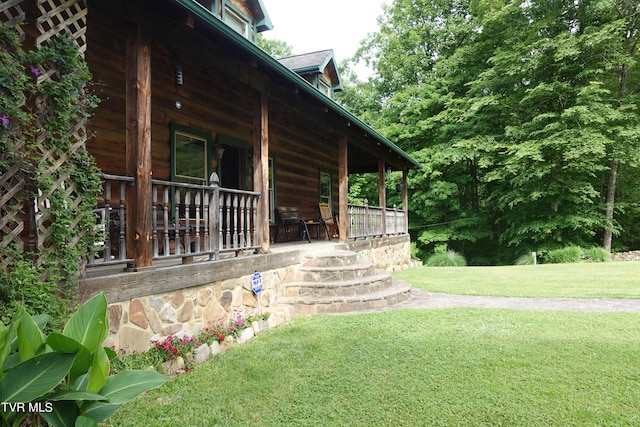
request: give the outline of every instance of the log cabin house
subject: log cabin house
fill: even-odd
[[[208,313],[209,319],[243,307],[256,307],[245,279],[255,271],[273,272],[272,283],[287,280],[279,271],[300,262],[300,253],[275,250],[285,238],[313,237],[311,246],[337,240],[357,252],[399,246],[408,259],[407,171],[421,166],[401,149],[335,102],[332,93],[343,89],[332,50],[276,60],[254,44],[258,33],[273,27],[265,7],[270,0],[4,0],[5,9],[16,4],[26,12],[25,27],[38,20],[42,4],[48,4],[47,13],[59,15],[51,31],[63,31],[72,24],[81,43],[102,102],[89,123],[87,147],[104,173],[104,196],[96,208],[97,226],[103,230],[104,241],[98,242],[80,285],[86,297],[103,290],[109,298],[112,333],[121,335],[118,344],[134,346],[154,333],[175,332],[175,327],[156,326],[149,314],[155,295],[164,295],[178,314],[163,313],[163,303],[155,308],[163,322],[186,323],[207,317],[208,304],[200,287],[215,284],[210,291],[217,303]],[[349,173],[378,173],[380,199],[364,206],[348,204]],[[402,206],[386,207],[385,180],[388,171],[403,171]],[[306,224],[294,225],[288,234],[277,211],[280,207],[294,207]],[[336,226],[327,234],[320,218],[319,203],[328,204]],[[263,304],[275,311],[280,288],[275,284],[270,296],[264,296]],[[183,300],[197,294],[190,316]],[[117,331],[119,324],[129,322],[131,331]],[[381,258],[376,264],[389,265],[394,262]],[[228,283],[241,281],[240,290]]]

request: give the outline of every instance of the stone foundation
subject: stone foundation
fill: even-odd
[[[219,281],[206,285],[182,289],[177,291],[137,298],[112,304],[107,308],[110,325],[110,333],[104,345],[130,351],[146,351],[151,342],[159,341],[170,335],[195,335],[212,322],[220,318],[225,321],[239,312],[246,316],[269,312],[268,328],[276,327],[290,320],[289,309],[275,306],[276,296],[282,293],[283,284],[293,267],[286,267],[261,273],[263,282],[263,289],[259,296],[253,293],[251,285],[252,275]]]
[[[347,245],[349,250],[359,253],[363,259],[372,263],[376,268],[385,269],[390,272],[404,270],[417,266],[420,263],[411,259],[411,250],[409,236],[399,236],[395,237],[386,237],[377,239],[348,242]]]
[[[110,332],[105,345],[129,351],[146,351],[151,342],[159,341],[170,335],[196,335],[211,322],[220,318],[225,321],[239,312],[246,316],[269,312],[268,328],[273,328],[290,321],[291,317],[288,307],[277,307],[277,298],[285,294],[285,284],[293,280],[295,268],[301,261],[303,250],[299,254],[286,258],[278,257],[279,266],[269,270],[262,264],[260,256],[235,261],[224,270],[224,278],[202,285],[192,285],[193,277],[184,276],[184,286],[177,283],[164,284],[165,292],[143,296],[134,288],[111,289],[111,303],[108,308]],[[343,243],[348,249],[358,253],[376,267],[394,271],[412,267],[409,236],[399,236]],[[249,265],[256,269],[260,269],[263,285],[259,298],[253,293]],[[135,292],[135,297],[123,298],[117,296]],[[240,277],[232,277],[235,270]],[[288,258],[288,262],[281,261]]]

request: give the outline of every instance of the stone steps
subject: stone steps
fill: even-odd
[[[304,315],[355,312],[383,308],[411,299],[411,286],[403,282],[392,279],[390,272],[376,270],[371,263],[360,259],[359,254],[341,249],[325,253],[313,253],[305,256],[294,274],[294,280],[286,285],[285,296],[278,298],[278,304],[289,308],[294,315]]]
[[[391,285],[382,291],[371,292],[363,294],[348,296],[327,296],[323,297],[303,296],[281,297],[278,301],[280,306],[288,306],[294,315],[332,314],[365,311],[384,308],[407,301],[411,298],[411,286],[404,282],[393,280]]]

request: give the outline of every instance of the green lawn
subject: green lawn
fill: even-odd
[[[263,334],[245,345],[240,345],[121,408],[107,426],[407,426],[640,426],[640,313],[599,313],[458,308],[454,309],[397,310],[380,313],[302,318]],[[426,283],[437,274],[441,278],[460,276],[458,291],[467,293],[474,288],[491,289],[497,294],[531,295],[530,288],[538,289],[536,296],[558,296],[557,283],[547,287],[542,277],[564,277],[568,282],[592,283],[591,289],[582,291],[572,285],[571,296],[590,295],[594,292],[637,297],[639,292],[629,283],[623,286],[613,282],[614,292],[595,284],[599,270],[587,265],[576,272],[574,265],[501,268],[489,269],[470,267],[459,269],[419,269],[401,274]],[[610,278],[629,278],[634,272],[610,264],[599,264]],[[495,277],[513,277],[513,281],[497,287]],[[463,286],[474,278],[468,289]]]
[[[410,283],[417,288],[430,291],[456,294],[475,295],[535,297],[615,298],[640,298],[640,262],[611,262],[601,263],[549,264],[526,266],[469,267],[422,267],[399,272],[395,276]]]

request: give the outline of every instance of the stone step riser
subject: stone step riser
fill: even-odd
[[[383,291],[368,295],[351,297],[326,297],[318,299],[314,297],[296,297],[284,298],[280,305],[288,307],[297,315],[332,314],[372,310],[385,308],[411,299],[411,287],[405,284],[397,284],[392,288]]]
[[[359,264],[344,268],[316,268],[304,267],[298,268],[295,281],[315,283],[319,282],[342,281],[346,281],[369,277],[375,274],[375,269],[369,264]]]
[[[324,286],[309,286],[302,283],[298,285],[291,285],[287,286],[286,293],[287,296],[303,296],[322,297],[345,296],[364,295],[368,293],[383,291],[391,286],[391,278],[389,278],[357,284],[341,286],[330,285]]]
[[[353,265],[359,261],[355,252],[343,251],[336,251],[330,254],[323,254],[309,255],[305,256],[302,262],[302,267],[343,267],[349,265]]]

